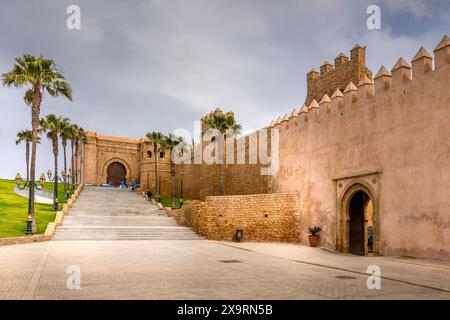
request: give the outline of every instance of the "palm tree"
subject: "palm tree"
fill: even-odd
[[[241,125],[240,125],[235,122],[234,115],[214,114],[209,118],[204,121],[206,129],[213,129],[217,130],[221,133],[217,142],[218,152],[219,175],[220,193],[221,196],[224,195],[223,184],[223,141],[225,133],[230,130],[235,134],[239,133],[241,129]]]
[[[32,142],[33,134],[31,130],[24,130],[17,133],[17,135],[16,146],[22,142],[26,142],[26,174],[27,180],[28,182],[30,177],[29,173],[29,169],[30,149],[30,143]],[[38,143],[40,143],[40,137],[38,137]]]
[[[53,152],[54,158],[54,201],[53,206],[55,211],[59,210],[58,209],[58,158],[59,148],[58,139],[59,135],[62,131],[69,121],[69,119],[60,117],[53,114],[48,114],[45,118],[41,119],[41,127],[43,131],[47,133],[47,137],[52,141]]]
[[[64,197],[68,199],[68,182],[67,161],[67,152],[66,154],[67,146],[67,141],[70,139],[71,135],[71,124],[69,120],[61,123],[61,130],[59,134],[61,141],[63,149],[64,167],[64,171],[66,175],[64,178]]]
[[[169,135],[165,137],[162,143],[162,149],[165,150],[169,150],[170,152],[170,171],[172,186],[172,190],[171,194],[172,200],[172,208],[176,207],[175,206],[175,183],[174,179],[175,173],[175,164],[173,160],[174,155],[173,152],[174,148],[179,145],[184,143],[184,141],[182,137],[178,137],[172,134],[169,134]]]
[[[155,190],[155,197],[158,197],[160,191],[159,188],[158,182],[157,161],[157,154],[162,150],[161,148],[165,138],[165,136],[160,132],[152,131],[154,132],[148,132],[146,135],[147,140],[144,142],[147,144],[153,144],[154,165],[155,185],[154,192]]]
[[[78,127],[75,143],[75,183],[79,183],[78,178],[79,173],[78,170],[78,163],[79,147],[80,143],[86,143],[87,141],[86,135],[84,129],[80,127]]]
[[[34,190],[35,184],[36,151],[38,140],[40,121],[40,111],[43,95],[46,93],[53,97],[62,95],[72,101],[72,91],[70,86],[66,81],[58,66],[53,60],[44,58],[42,55],[37,56],[26,54],[21,57],[15,59],[15,63],[12,70],[6,73],[2,74],[2,83],[4,86],[27,87],[24,97],[24,101],[31,106],[32,141],[32,145],[30,169],[30,177],[29,200],[28,213],[31,217],[33,234],[37,231],[35,220],[34,200],[35,196]]]
[[[71,188],[71,192],[74,193],[75,189],[75,167],[74,163],[75,157],[74,159],[75,143],[78,138],[79,130],[79,129],[78,125],[74,124],[70,124],[70,131],[71,151],[71,171],[70,169],[71,175],[71,182],[72,186]]]

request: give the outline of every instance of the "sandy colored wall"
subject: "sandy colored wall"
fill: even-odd
[[[126,179],[128,184],[135,179],[139,179],[139,171],[140,161],[139,157],[140,139],[131,139],[100,135],[94,132],[87,132],[86,134],[88,143],[84,145],[84,155],[82,173],[84,170],[84,182],[98,185],[99,184],[107,182],[107,175],[106,170],[109,164],[113,162],[121,162],[125,167],[127,172]]]
[[[372,78],[372,72],[366,67],[365,48],[361,46],[357,45],[350,51],[350,58],[342,54],[340,56],[336,57],[334,65],[322,65],[320,69],[320,73],[312,71],[307,74],[307,95],[305,103],[309,105],[315,98],[319,102],[322,97],[327,93],[330,97],[337,88],[344,90],[347,85],[350,81],[357,83],[366,75],[370,78]]]
[[[290,118],[275,127],[280,129],[280,169],[273,181],[273,192],[298,192],[301,196],[300,209],[303,224],[307,226],[319,225],[323,228],[321,244],[331,248],[336,248],[339,235],[339,201],[346,188],[357,182],[367,184],[377,198],[380,216],[380,249],[382,255],[405,255],[426,258],[450,259],[450,64],[450,45],[437,52],[436,70],[424,73],[430,67],[430,58],[414,61],[411,81],[409,68],[399,68],[391,76],[381,77],[375,80],[375,95],[371,96],[374,88],[369,84],[360,86],[357,91],[346,92],[343,98],[336,96],[329,102],[324,102],[320,107]],[[304,234],[302,241],[307,241]]]
[[[165,157],[161,158],[159,153],[155,156],[153,153],[153,144],[141,143],[139,152],[140,152],[139,174],[140,178],[140,184],[143,192],[149,191],[155,194],[155,172],[154,167],[155,159],[157,162],[157,169],[158,175],[161,179],[161,196],[169,196],[171,193],[170,161],[170,152],[164,152],[164,156]]]
[[[260,195],[244,195],[216,197],[207,197],[205,201],[191,201],[184,207],[176,212],[181,223],[187,226],[192,227],[200,234],[211,240],[232,240],[235,233],[236,229],[244,229],[244,241],[268,241],[291,242],[298,242],[300,238],[299,229],[301,231],[299,215],[297,211],[298,196],[293,194],[264,194]]]
[[[244,136],[240,138],[246,141],[241,145],[245,147],[245,164],[237,164],[238,160],[238,143],[235,139],[233,148],[234,158],[234,164],[223,164],[223,175],[224,195],[265,194],[271,192],[271,176],[261,174],[261,169],[267,167],[262,162],[258,155],[256,155],[256,163],[252,165],[250,159],[249,136]],[[219,172],[219,165],[198,164],[194,164],[195,160],[193,155],[191,159],[191,164],[186,164],[178,165],[176,169],[176,194],[180,195],[181,178],[183,178],[183,198],[192,199],[204,200],[208,196],[220,195]],[[255,139],[256,143],[256,150],[258,150],[259,142],[259,138],[257,135]],[[226,146],[224,146],[224,159],[227,159],[227,153]],[[270,142],[268,142],[267,153],[270,154]]]

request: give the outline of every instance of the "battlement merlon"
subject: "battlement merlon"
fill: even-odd
[[[372,79],[372,72],[366,67],[365,60],[365,47],[357,44],[350,51],[350,58],[343,53],[340,53],[334,60],[334,66],[326,60],[322,65],[319,72],[314,69],[307,73],[307,96],[305,102],[308,106],[313,100],[320,101],[325,94],[331,97],[337,89],[344,91],[349,82],[357,84],[366,76],[370,79]]]
[[[362,105],[375,97],[386,94],[390,95],[407,92],[402,88],[411,88],[411,85],[416,86],[424,81],[430,81],[430,75],[436,72],[440,73],[442,68],[447,71],[450,64],[450,37],[444,36],[434,50],[434,59],[425,48],[421,47],[412,59],[410,64],[401,56],[393,66],[390,71],[383,65],[372,80],[369,76],[365,76],[356,84],[350,80],[346,85],[344,90],[336,89],[330,97],[326,92],[319,100],[314,99],[308,104],[304,103],[297,113],[295,106],[287,121],[279,117],[270,123],[266,128],[286,129],[291,127],[288,123],[299,118],[300,123],[308,122],[311,119],[319,119],[315,116],[325,119],[330,114],[335,115],[337,111],[342,115],[345,110],[355,104]],[[320,73],[313,70],[308,75],[315,76]],[[314,123],[320,124],[321,120]],[[396,89],[391,92],[391,88]],[[284,126],[279,125],[284,122]]]
[[[205,120],[211,119],[210,118],[214,115],[220,115],[222,114],[227,116],[228,117],[234,117],[234,112],[232,111],[231,110],[225,113],[223,111],[220,107],[217,107],[215,110],[210,112],[204,116],[200,119],[201,123],[201,128],[202,132],[206,132],[204,131],[207,130],[207,126],[205,124]]]

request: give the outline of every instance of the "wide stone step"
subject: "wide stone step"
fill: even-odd
[[[63,225],[57,228],[53,240],[194,240],[203,239],[191,229],[181,226],[174,218],[170,217],[139,195],[127,190],[86,187],[63,221]]]
[[[66,217],[64,220],[63,225],[72,227],[77,226],[143,226],[175,226],[179,225],[176,220],[166,217],[125,217],[119,216],[96,217],[92,217],[84,216],[82,217],[78,216],[76,217]]]
[[[55,236],[52,240],[59,241],[97,241],[120,240],[132,240],[136,241],[151,240],[202,240],[203,238],[196,236],[179,236],[175,237],[165,236],[137,236],[139,237],[126,236],[122,237],[116,236],[89,237],[87,236],[73,237],[59,236]]]

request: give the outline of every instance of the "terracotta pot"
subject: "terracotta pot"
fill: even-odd
[[[311,247],[317,247],[319,240],[319,235],[308,235],[310,246]]]

